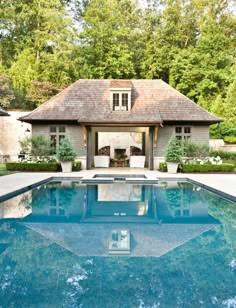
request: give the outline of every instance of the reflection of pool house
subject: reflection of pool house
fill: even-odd
[[[152,185],[119,182],[94,184],[82,184],[78,182],[71,182],[53,182],[41,186],[33,190],[22,195],[9,200],[2,204],[2,208],[8,208],[8,213],[15,211],[16,206],[18,210],[17,217],[23,218],[27,221],[44,222],[75,222],[80,223],[97,222],[133,222],[161,224],[168,223],[215,223],[215,221],[208,213],[208,207],[207,202],[204,202],[204,194],[202,195],[201,188],[197,191],[194,190],[196,186],[186,183],[178,183],[174,181],[168,182],[162,182]],[[10,218],[15,216],[9,216],[3,215],[2,218]]]
[[[82,160],[84,168],[117,166],[144,167],[144,165],[151,170],[155,169],[164,154],[164,150],[172,134],[176,135],[178,139],[191,139],[196,143],[209,144],[209,125],[219,122],[218,118],[209,113],[161,80],[79,80],[29,114],[19,119],[32,124],[32,135],[42,134],[50,138],[55,147],[67,133],[71,138],[78,155],[78,158]]]

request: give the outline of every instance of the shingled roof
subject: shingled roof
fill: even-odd
[[[0,106],[0,116],[11,116],[6,112],[8,111],[6,111],[2,108]]]
[[[180,121],[197,122],[218,123],[220,119],[211,114],[161,80],[86,80],[80,79],[26,116],[19,119],[31,123],[35,121],[77,121],[80,123],[97,123],[130,124],[134,123],[139,124],[159,123],[169,121]],[[112,87],[131,88],[131,112],[123,112],[111,111],[110,91]]]

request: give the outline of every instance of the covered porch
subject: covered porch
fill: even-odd
[[[84,145],[86,148],[86,169],[89,170],[95,167],[128,167],[147,168],[152,171],[154,167],[154,149],[157,147],[158,131],[159,124],[155,125],[117,125],[113,124],[105,125],[100,125],[97,124],[93,125],[83,125],[83,133]]]

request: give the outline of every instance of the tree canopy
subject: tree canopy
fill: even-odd
[[[236,11],[234,0],[120,0],[10,0],[6,1],[0,0],[0,106],[12,108],[32,109],[39,105],[63,88],[80,78],[137,78],[152,79],[161,78],[203,107],[224,119],[226,124],[230,126],[235,125],[235,89]]]

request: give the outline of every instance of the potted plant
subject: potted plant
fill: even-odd
[[[182,156],[184,155],[184,148],[181,141],[179,140],[173,135],[170,139],[167,146],[165,153],[165,158],[167,165],[167,169],[168,173],[177,173],[177,171],[178,167],[182,160]]]
[[[72,170],[72,165],[74,160],[77,155],[73,148],[73,147],[69,138],[67,136],[63,139],[62,139],[57,149],[56,154],[57,159],[61,162],[62,170],[62,172],[71,172]]]

